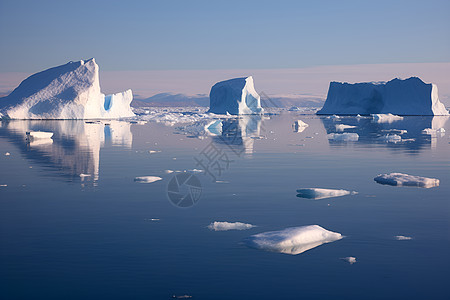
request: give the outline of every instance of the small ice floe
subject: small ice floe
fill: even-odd
[[[162,152],[159,150],[149,150],[148,152],[151,154],[158,153]]]
[[[137,177],[133,180],[136,182],[143,183],[152,183],[157,181],[162,180],[162,178],[157,176],[143,176],[139,177]]]
[[[296,120],[292,126],[294,132],[300,133],[304,131],[309,125],[301,120]]]
[[[331,115],[333,116],[328,116],[327,119],[338,120],[340,120],[340,116],[336,115]]]
[[[206,171],[201,169],[197,169],[193,168],[195,169],[184,170],[184,172],[198,173],[202,173]]]
[[[396,238],[394,239],[399,240],[411,240],[412,238],[412,237],[400,235],[394,237]]]
[[[175,171],[171,170],[164,170],[164,173],[169,174],[173,173]]]
[[[344,142],[353,141],[358,141],[359,139],[359,135],[356,133],[332,133],[327,135],[328,139],[336,141],[346,141]]]
[[[287,110],[290,111],[300,111],[301,109],[299,107],[293,106]]]
[[[394,134],[388,134],[379,138],[379,140],[383,141],[387,143],[393,143],[402,142],[402,137],[400,135]]]
[[[8,156],[12,155],[8,152],[7,152],[3,155]]]
[[[31,132],[26,132],[27,137],[30,137],[34,139],[49,139],[53,136],[53,132],[34,131],[29,131]]]
[[[227,184],[231,182],[228,181],[220,180],[216,180],[215,183],[222,184]]]
[[[407,130],[393,129],[383,129],[385,130],[381,130],[381,132],[385,132],[389,133],[402,135],[407,133]]]
[[[177,299],[189,299],[193,297],[190,295],[172,295],[172,298]]]
[[[349,191],[342,189],[333,189],[313,188],[303,188],[297,190],[297,197],[311,199],[316,199],[314,200],[343,196],[352,194],[357,194],[357,192],[353,191]]]
[[[343,260],[351,264],[353,264],[357,262],[355,257],[345,257],[340,259]]]
[[[88,174],[84,174],[82,173],[78,176],[82,178],[89,177],[92,175]]]
[[[439,179],[422,177],[400,173],[392,173],[388,174],[380,174],[376,177],[374,179],[377,183],[395,186],[410,186],[415,187],[430,188],[434,187],[439,186]]]
[[[342,239],[343,237],[340,233],[329,231],[318,225],[308,225],[310,226],[293,227],[278,231],[265,232],[251,236],[244,241],[247,246],[252,248],[269,251],[294,255],[299,254],[323,244],[333,242]]]
[[[7,187],[7,184],[0,184],[0,187]]]
[[[214,221],[216,222],[212,222],[208,227],[209,229],[215,231],[219,231],[238,230],[247,230],[257,226],[254,225],[240,222],[222,222]]]
[[[336,131],[344,131],[346,129],[356,128],[356,126],[341,124],[337,124],[335,125]]]
[[[389,113],[387,114],[371,114],[372,117],[374,122],[379,123],[391,123],[397,121],[403,120],[403,117]]]
[[[153,222],[160,221],[160,219],[158,218],[152,218],[148,219],[143,219],[146,221],[152,221]]]
[[[427,128],[421,131],[423,132],[421,133],[425,134],[430,135],[434,137],[440,135],[438,136],[442,136],[441,137],[445,135],[445,129],[443,128],[436,129],[428,128]]]

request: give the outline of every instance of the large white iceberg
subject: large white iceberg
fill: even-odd
[[[423,177],[411,175],[400,173],[392,173],[388,174],[381,174],[373,179],[378,183],[387,185],[400,186],[412,186],[416,187],[429,188],[439,186],[439,179]]]
[[[246,114],[259,114],[263,112],[260,102],[260,97],[255,89],[252,76],[244,78],[237,78],[219,82],[212,87],[210,93],[210,112],[218,114],[229,114],[233,115]]]
[[[265,232],[251,236],[245,240],[246,245],[253,248],[269,251],[289,254],[294,255],[299,254],[323,244],[342,239],[343,237],[340,233],[329,231],[318,225],[308,225],[310,226],[293,227],[278,231]]]
[[[384,114],[389,113],[399,115],[447,115],[449,114],[444,105],[439,101],[438,92],[438,87],[434,84],[426,84],[420,78],[412,77],[404,80],[398,79],[394,79],[388,82],[372,82],[349,84],[351,83],[331,82],[330,84],[326,101],[322,109],[317,112],[317,114],[343,114],[348,115],[367,114]]]
[[[132,111],[130,105],[133,98],[131,90],[111,95],[105,95],[101,93],[99,79],[99,68],[93,58],[85,61],[82,60],[51,68],[33,75],[24,80],[13,92],[4,98],[0,98],[0,116],[13,119],[107,119],[131,117],[135,115]]]

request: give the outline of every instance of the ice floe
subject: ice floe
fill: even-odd
[[[29,131],[31,132],[26,132],[26,135],[31,138],[34,139],[49,139],[53,136],[53,132],[34,131]]]
[[[345,258],[340,258],[343,260],[351,264],[353,264],[357,262],[356,258],[354,257],[343,257]]]
[[[137,177],[133,180],[136,182],[143,183],[152,183],[157,181],[162,180],[162,178],[157,176],[143,176],[139,177]]]
[[[294,255],[299,254],[323,244],[333,242],[341,239],[344,237],[339,233],[330,231],[325,229],[318,225],[308,225],[310,226],[293,227],[278,231],[265,232],[251,236],[245,240],[245,244],[249,247],[257,249]]]
[[[399,240],[411,240],[412,238],[412,237],[400,235],[394,237],[396,238],[394,239]]]
[[[394,134],[388,134],[379,138],[381,141],[393,143],[401,142],[402,141],[402,137],[400,135]]]
[[[423,177],[411,175],[400,173],[392,173],[388,174],[380,174],[373,179],[378,183],[387,185],[398,186],[410,186],[415,187],[430,188],[434,187],[439,186],[439,179]]]
[[[240,222],[226,222],[214,221],[216,222],[212,222],[208,227],[209,229],[215,231],[219,231],[238,230],[245,230],[250,229],[257,226],[254,225]]]
[[[314,200],[343,196],[352,194],[356,194],[358,193],[354,191],[350,191],[342,189],[335,189],[313,188],[303,188],[301,189],[297,189],[297,197],[311,199],[316,199]]]
[[[327,135],[328,139],[336,141],[350,142],[354,141],[358,141],[359,137],[360,136],[356,133],[350,133],[344,132],[346,133],[331,133]]]
[[[373,121],[377,123],[390,123],[403,120],[403,117],[389,113],[387,114],[372,114]]]
[[[356,128],[356,126],[341,124],[337,124],[335,125],[336,131],[344,131],[346,129]]]
[[[295,132],[299,133],[304,131],[309,125],[301,120],[297,120],[297,122],[296,120],[292,126],[294,131]]]

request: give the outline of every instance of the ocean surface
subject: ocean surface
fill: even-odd
[[[445,117],[409,117],[390,123],[376,123],[370,118],[343,117],[336,119],[283,111],[279,114],[223,120],[222,130],[211,129],[210,135],[197,135],[186,132],[176,124],[117,121],[88,122],[82,121],[1,121],[0,138],[0,299],[344,299],[449,299],[450,234],[450,121]],[[319,225],[328,230],[341,233],[345,238],[294,255],[248,248],[244,240],[253,234],[305,225]],[[379,174],[392,172],[438,178],[441,185],[431,188],[401,187],[377,184],[373,179]],[[359,193],[339,197],[316,200],[296,197],[298,188],[348,189]],[[241,222],[257,225],[249,230],[212,231],[207,226],[214,221]],[[343,131],[359,134],[358,141],[338,141],[331,139],[338,123],[353,126]],[[53,139],[27,139],[26,131],[53,131]],[[398,142],[388,142],[384,137],[394,129],[407,130]],[[163,179],[152,183],[137,182],[135,177],[157,176]],[[446,133],[426,134],[421,131],[426,128],[445,128]],[[297,119],[310,125],[305,129],[292,126]],[[351,264],[341,258],[356,257],[356,263]],[[400,235],[411,239],[397,240]]]

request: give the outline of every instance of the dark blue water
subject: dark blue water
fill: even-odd
[[[376,124],[367,119],[345,118],[339,123],[358,126],[346,131],[359,133],[358,142],[336,142],[327,140],[327,133],[334,133],[334,120],[291,113],[260,119],[230,121],[227,135],[200,139],[180,134],[175,128],[156,123],[141,125],[124,122],[90,123],[71,121],[26,121],[2,122],[0,130],[0,185],[0,207],[0,299],[170,299],[174,296],[188,295],[195,299],[449,299],[450,237],[450,152],[449,125],[446,119],[412,117],[390,124]],[[343,234],[345,238],[296,255],[267,252],[246,247],[242,240],[255,233],[313,224]],[[202,195],[195,206],[179,209],[168,200],[167,185],[175,173],[165,174],[165,170],[187,170],[199,168],[196,161],[209,146],[225,154],[221,171],[211,171],[217,182],[209,174],[195,173],[202,185]],[[376,184],[373,179],[377,174],[399,172],[441,179],[440,186],[428,189],[397,187]],[[337,188],[358,191],[357,195],[317,200],[296,198],[296,189],[306,187]],[[213,221],[243,222],[258,225],[250,230],[217,232],[211,231],[206,227]],[[409,142],[387,143],[379,139],[388,129],[406,129]],[[25,141],[25,130],[45,130],[54,132],[53,141]],[[420,133],[423,128],[446,127],[447,135],[434,137]],[[146,175],[161,176],[163,180],[148,184],[136,183],[133,178]],[[291,124],[299,118],[310,125],[304,132],[293,132]],[[358,262],[351,265],[339,258],[355,256]],[[398,241],[396,235],[412,236],[412,240]],[[162,151],[150,154],[149,150]]]

